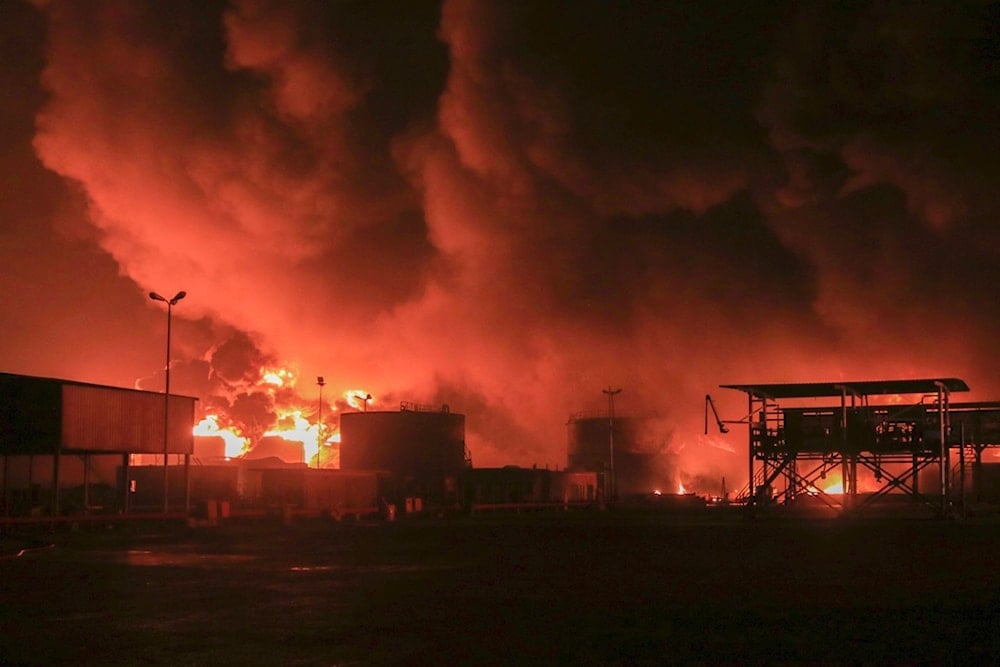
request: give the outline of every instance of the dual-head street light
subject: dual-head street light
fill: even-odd
[[[324,442],[323,433],[323,421],[322,417],[323,399],[323,388],[326,384],[323,376],[317,376],[317,384],[319,387],[318,423],[317,430],[317,453],[316,458],[317,464],[317,468],[320,467],[320,462],[322,447]]]
[[[373,398],[371,394],[367,392],[364,396],[358,393],[354,393],[353,397],[358,400],[363,401],[363,411],[367,413],[368,404]]]
[[[168,299],[155,292],[149,292],[149,299],[156,301],[161,301],[167,304],[167,326],[166,349],[164,416],[164,431],[163,444],[164,460],[163,483],[163,513],[167,513],[169,508],[168,491],[169,420],[170,372],[170,355],[172,307],[186,296],[186,291],[179,291],[173,298]]]

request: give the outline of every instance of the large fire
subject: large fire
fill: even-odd
[[[282,387],[288,385],[294,386],[295,382],[295,375],[287,369],[281,368],[274,369],[262,368],[260,372],[261,381],[275,387]]]
[[[839,475],[831,475],[825,480],[823,480],[823,484],[819,487],[824,493],[833,495],[844,494],[843,482]]]
[[[314,402],[299,395],[295,388],[298,382],[298,374],[293,369],[282,367],[261,367],[252,385],[235,388],[233,399],[224,401],[213,400],[212,412],[208,413],[194,426],[193,433],[197,436],[221,438],[224,444],[224,456],[228,459],[244,457],[253,451],[263,438],[279,438],[291,444],[301,445],[305,463],[313,467],[335,467],[339,457],[335,451],[341,439],[335,418],[340,409],[366,410],[375,400],[367,390],[351,389],[343,392],[340,399],[330,403],[321,397]],[[248,405],[258,408],[252,419],[238,416],[242,406]],[[269,423],[258,423],[261,414],[268,415]],[[296,460],[298,456],[290,453],[287,458]]]
[[[312,461],[318,454],[321,444],[320,425],[316,423],[310,423],[303,415],[302,410],[290,410],[280,416],[276,427],[264,433],[265,436],[277,436],[289,441],[302,443],[304,449],[306,461]]]
[[[195,425],[193,432],[195,436],[203,436],[210,437],[214,436],[222,438],[225,444],[225,454],[226,458],[235,458],[240,456],[246,452],[249,446],[249,440],[239,435],[231,428],[224,428],[219,426],[218,421],[219,417],[213,414],[205,417],[199,423]]]

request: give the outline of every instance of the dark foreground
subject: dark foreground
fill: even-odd
[[[996,521],[748,520],[727,516],[625,515],[611,511],[363,524],[304,521],[290,526],[261,522],[192,529],[179,526],[108,526],[4,536],[0,543],[0,665],[385,665],[942,664],[1000,665],[1000,525]]]

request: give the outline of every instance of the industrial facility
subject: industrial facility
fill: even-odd
[[[328,515],[336,518],[485,509],[586,505],[602,500],[604,491],[597,472],[527,469],[509,465],[499,469],[473,469],[465,441],[465,416],[448,408],[403,402],[398,411],[363,411],[341,415],[340,467],[311,468],[302,460],[302,444],[268,436],[246,456],[227,459],[220,436],[193,436],[195,398],[46,378],[0,373],[0,455],[3,467],[1,520],[7,521],[104,519],[109,517],[168,516],[210,521],[231,516]]]
[[[908,506],[923,506],[942,516],[965,512],[970,504],[1000,501],[1000,463],[984,463],[984,451],[1000,446],[1000,402],[953,403],[952,394],[970,391],[964,380],[956,378],[813,383],[721,385],[747,394],[747,416],[730,422],[719,417],[710,396],[706,396],[706,431],[710,407],[721,431],[728,431],[727,423],[747,425],[748,485],[739,493],[736,501],[754,509],[770,506],[823,505],[838,512],[862,513],[906,499]],[[825,490],[825,480],[834,475],[840,479],[836,495]]]
[[[517,467],[474,468],[465,440],[465,415],[441,407],[402,402],[398,409],[344,413],[340,417],[339,467],[309,467],[301,456],[301,444],[282,440],[254,450],[256,455],[226,458],[219,437],[193,435],[196,398],[32,376],[0,374],[0,462],[2,466],[2,520],[6,522],[140,516],[167,516],[210,521],[229,516],[327,515],[335,518],[518,509],[629,506],[661,489],[672,497],[677,472],[664,443],[669,439],[658,419],[646,416],[614,415],[611,389],[608,414],[579,413],[567,422],[567,464],[566,470]],[[939,379],[820,383],[721,385],[747,394],[747,414],[736,420],[722,419],[708,394],[705,409],[706,431],[712,414],[721,433],[736,425],[747,428],[748,485],[722,502],[757,512],[816,506],[838,513],[867,511],[888,505],[925,508],[944,516],[1000,500],[1000,464],[983,456],[991,448],[1000,447],[1000,403],[958,403],[950,396],[969,390],[963,380]],[[274,455],[295,450],[293,457]]]

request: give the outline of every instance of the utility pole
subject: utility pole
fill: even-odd
[[[324,440],[323,437],[323,422],[322,418],[323,400],[323,388],[325,385],[325,381],[323,376],[317,376],[317,384],[319,387],[318,423],[317,430],[317,444],[316,467],[319,468],[322,448]]]
[[[152,300],[167,303],[166,357],[164,404],[164,430],[163,443],[164,457],[163,480],[163,513],[167,515],[169,508],[168,481],[169,477],[169,411],[170,389],[170,363],[171,329],[172,307],[186,296],[186,291],[179,291],[173,298],[168,299],[155,292],[150,292],[148,296]]]
[[[615,470],[614,443],[614,396],[623,390],[620,388],[614,389],[610,386],[602,392],[608,395],[609,437],[609,487],[608,491],[612,501],[617,500],[617,488]]]

